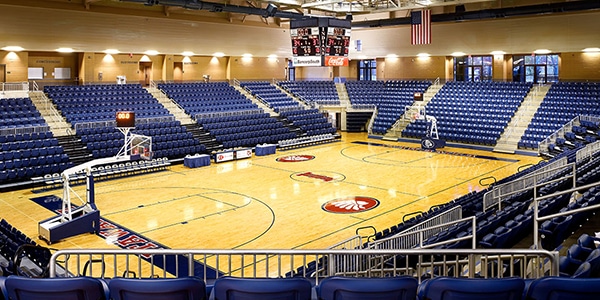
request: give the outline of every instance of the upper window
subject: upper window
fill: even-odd
[[[539,55],[535,54],[533,55],[517,55],[513,56],[513,81],[523,82],[540,83],[558,82],[558,54]]]
[[[465,81],[474,82],[487,81],[491,81],[493,73],[492,70],[492,58],[491,54],[486,56],[472,56],[454,57],[454,81]]]

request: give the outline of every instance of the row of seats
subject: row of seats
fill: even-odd
[[[551,86],[527,128],[519,143],[519,147],[528,149],[532,148],[537,149],[539,143],[552,133],[559,129],[578,115],[600,115],[599,101],[588,101],[588,99],[596,99],[599,92],[597,83],[589,82],[557,82]],[[547,122],[547,118],[554,118],[553,122]],[[537,124],[546,124],[543,128]]]
[[[578,279],[555,277],[545,277],[529,281],[519,278],[501,278],[478,279],[446,277],[437,277],[420,283],[413,277],[362,278],[356,277],[327,277],[315,285],[306,278],[249,278],[221,277],[209,286],[199,278],[144,279],[118,278],[104,280],[87,277],[65,278],[26,278],[14,276],[0,278],[0,285],[5,299],[46,300],[50,294],[55,299],[87,300],[91,299],[136,300],[159,299],[184,300],[244,300],[256,299],[265,300],[344,300],[361,299],[366,300],[387,299],[410,300],[478,300],[483,299],[496,300],[552,300],[597,299],[600,295],[600,279]]]
[[[276,84],[282,88],[297,97],[303,99],[309,103],[314,102],[320,105],[340,105],[340,101],[334,81],[281,81]]]

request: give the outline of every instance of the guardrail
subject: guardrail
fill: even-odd
[[[2,82],[4,83],[0,83],[0,91],[25,91],[25,92],[29,91],[29,82],[16,82],[12,83],[8,82]]]
[[[244,110],[232,111],[222,112],[208,113],[198,114],[194,115],[194,120],[199,120],[203,119],[220,117],[229,116],[251,115],[253,114],[264,113],[264,110],[260,109],[253,109],[251,110]]]
[[[596,153],[600,151],[600,141],[597,141],[586,145],[585,147],[581,149],[576,152],[576,161],[579,162],[590,157]]]
[[[10,128],[6,128],[0,129],[0,136],[4,136],[21,134],[32,133],[42,132],[46,132],[50,130],[49,126],[33,126],[31,127],[24,127]]]
[[[574,164],[569,165],[567,157],[563,157],[541,167],[530,174],[521,177],[513,181],[502,184],[495,187],[483,195],[483,212],[496,205],[498,205],[500,209],[502,200],[521,192],[529,190],[532,188],[534,183],[539,183],[546,179],[558,174],[568,166],[573,169],[576,169]]]
[[[535,278],[558,275],[558,253],[544,250],[518,249],[458,249],[452,250],[442,249],[334,250],[252,250],[142,249],[135,250],[111,249],[68,249],[55,252],[51,257],[49,271],[50,277],[65,276],[73,277],[88,276],[99,278],[129,277],[142,278],[160,277],[158,278],[198,276],[206,281],[224,276],[251,277],[275,277],[296,276],[313,277],[317,284],[320,279],[331,276],[346,276],[377,277],[407,275],[416,276],[419,280],[435,276],[499,277],[518,276],[525,278]],[[376,261],[379,256],[394,257],[405,257],[407,265],[396,267],[402,261],[394,261],[394,266],[389,268],[373,269],[363,272],[353,271],[356,261],[367,262]],[[315,262],[309,273],[307,264],[312,261]],[[168,272],[165,263],[176,267]]]

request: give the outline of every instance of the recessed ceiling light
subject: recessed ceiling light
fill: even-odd
[[[462,52],[453,52],[451,55],[455,57],[461,57],[466,55],[466,53]]]
[[[272,54],[268,55],[269,60],[270,59],[274,59],[277,58],[277,55],[273,54]]]
[[[489,54],[496,55],[504,55],[507,53],[505,52],[500,50],[497,50],[493,51]]]
[[[398,55],[396,54],[390,54],[386,55],[386,58],[398,58]]]
[[[220,52],[216,52],[212,55],[215,57],[224,57],[225,55],[224,53]]]
[[[245,53],[241,55],[243,56],[241,57],[246,58],[250,58],[254,55],[247,53]]]
[[[75,51],[71,48],[59,48],[55,50],[58,52],[65,53],[71,53]]]
[[[144,52],[147,55],[152,55],[150,56],[158,55],[159,53],[158,51],[154,50],[148,50]]]
[[[426,57],[430,57],[431,55],[427,53],[419,53],[418,52],[417,57],[424,57],[422,58]]]
[[[7,46],[0,49],[7,51],[16,52],[22,51],[25,49],[19,46]]]
[[[547,54],[551,53],[551,51],[547,49],[538,49],[533,52],[536,54]]]
[[[118,54],[119,52],[119,50],[115,49],[108,49],[104,50],[104,53],[109,54]]]
[[[194,53],[190,51],[185,51],[181,53],[183,56],[194,56]]]

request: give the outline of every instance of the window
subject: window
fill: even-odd
[[[454,81],[467,81],[474,82],[487,81],[491,81],[493,73],[492,70],[493,64],[492,56],[478,56],[454,57]]]
[[[295,81],[295,66],[294,66],[292,61],[290,60],[288,61],[287,74],[287,80],[290,81]]]
[[[370,60],[360,60],[358,63],[358,75],[357,79],[360,80],[369,80],[373,81],[377,80],[376,75],[376,61],[377,60],[374,59]]]
[[[558,54],[550,54],[548,55],[517,55],[513,56],[513,81],[522,82],[543,83],[558,82]]]

